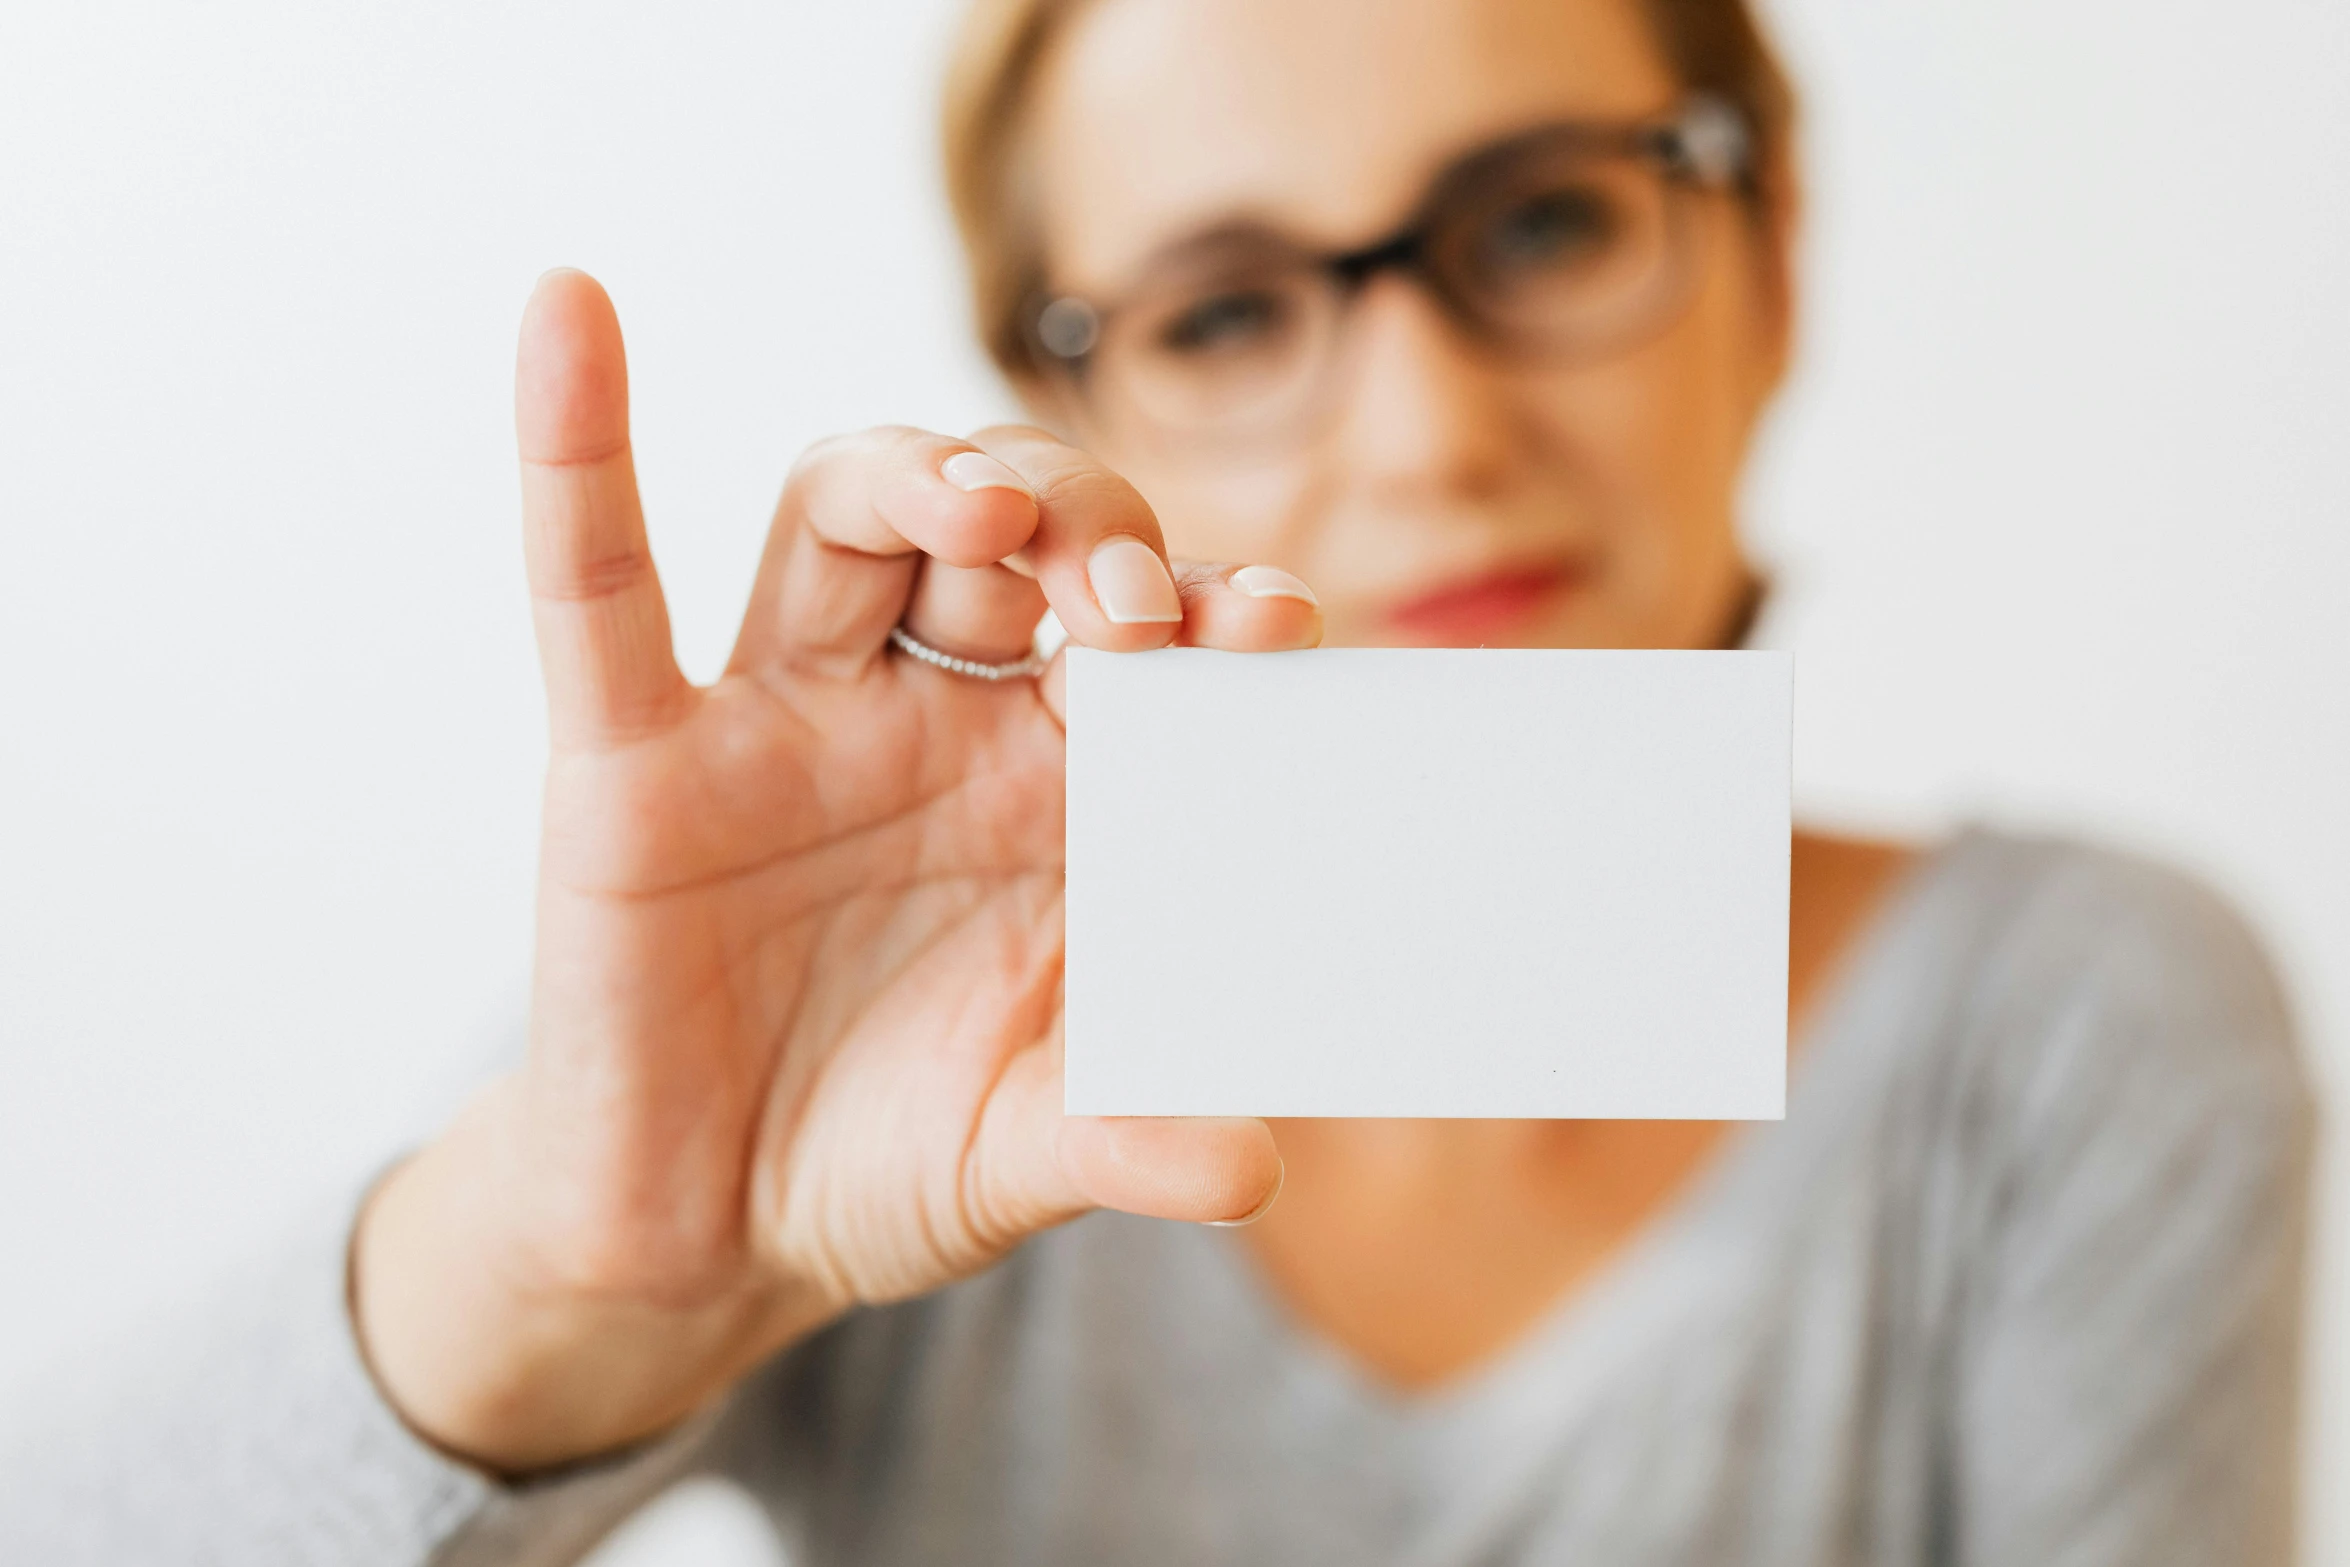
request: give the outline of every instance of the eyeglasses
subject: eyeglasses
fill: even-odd
[[[1314,252],[1257,223],[1232,224],[1196,237],[1153,259],[1130,289],[1110,303],[1041,294],[1026,312],[1033,357],[1040,370],[1062,383],[1086,414],[1126,435],[1163,436],[1186,444],[1291,439],[1327,405],[1342,353],[1349,307],[1374,277],[1391,270],[1415,279],[1471,339],[1505,355],[1545,360],[1587,359],[1620,350],[1665,327],[1686,305],[1697,269],[1696,201],[1709,192],[1752,189],[1750,137],[1742,116],[1720,100],[1699,95],[1667,119],[1629,124],[1563,123],[1540,127],[1470,153],[1434,178],[1410,222],[1382,240],[1343,252]]]

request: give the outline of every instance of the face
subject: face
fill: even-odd
[[[1788,333],[1782,224],[1756,225],[1733,194],[1693,198],[1685,303],[1637,341],[1571,360],[1506,353],[1464,331],[1410,275],[1375,273],[1351,303],[1334,373],[1310,423],[1248,445],[1148,438],[1041,383],[1026,389],[1040,410],[1134,480],[1156,509],[1178,558],[1281,565],[1316,588],[1331,644],[1651,647],[1712,646],[1735,613],[1747,580],[1732,525],[1739,467],[1754,424],[1782,370]],[[1681,95],[1632,0],[1096,0],[1066,29],[1040,78],[1031,124],[1047,267],[1053,291],[1112,301],[1206,236],[1242,225],[1334,253],[1381,239],[1407,221],[1438,173],[1479,148],[1551,121],[1639,121],[1669,114]]]

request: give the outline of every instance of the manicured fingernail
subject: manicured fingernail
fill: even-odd
[[[1236,570],[1229,580],[1233,586],[1249,596],[1257,598],[1289,598],[1318,606],[1318,600],[1306,583],[1288,572],[1268,566],[1252,565]]]
[[[1106,618],[1117,624],[1181,622],[1184,613],[1171,575],[1155,550],[1137,538],[1122,535],[1097,546],[1088,560],[1088,577]]]
[[[1033,497],[1033,491],[1006,465],[981,452],[965,451],[952,454],[940,466],[939,475],[960,490],[970,492],[988,488],[1009,489]]]
[[[1251,1224],[1262,1218],[1275,1204],[1285,1184],[1286,1168],[1284,1163],[1279,1167],[1275,1186],[1265,1199],[1251,1212],[1239,1218],[1204,1222],[1211,1227],[1233,1228]]]

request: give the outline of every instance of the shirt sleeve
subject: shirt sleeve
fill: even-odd
[[[2254,943],[2233,916],[2201,890],[2152,870],[2109,871],[2073,896],[2065,922],[2080,959],[2067,986],[2050,994],[2010,1081],[2012,1128],[1994,1173],[1995,1210],[1958,1359],[1950,1559],[1985,1567],[2115,1564],[2282,1564],[2292,1559],[2295,1395],[2313,1113],[2281,993]]]
[[[461,1567],[490,1562],[540,1567],[573,1561],[653,1493],[698,1467],[716,1414],[623,1455],[529,1483],[511,1485],[445,1456],[412,1434],[382,1398],[360,1356],[346,1302],[346,1249],[352,1205],[343,1204],[166,1342],[132,1347],[98,1389],[57,1387],[53,1409],[11,1411],[0,1471],[0,1561],[88,1567],[153,1563],[333,1567]]]

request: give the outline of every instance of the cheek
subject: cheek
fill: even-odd
[[[1121,460],[1104,457],[1139,489],[1157,515],[1172,557],[1191,561],[1270,564],[1298,570],[1299,519],[1308,485],[1303,466],[1297,462],[1204,457],[1191,463],[1142,455]]]
[[[1559,450],[1571,456],[1600,503],[1598,519],[1625,546],[1644,541],[1655,546],[1729,531],[1749,416],[1738,357],[1736,324],[1715,301],[1702,296],[1671,331],[1603,365],[1559,375],[1544,400]]]
[[[1576,480],[1599,502],[1597,521],[1617,531],[1681,531],[1707,509],[1703,497],[1726,492],[1735,476],[1737,423],[1724,396],[1715,347],[1703,332],[1677,330],[1603,364],[1560,371],[1544,377],[1530,399],[1554,462],[1573,468]]]
[[[1709,639],[1723,596],[1734,591],[1743,571],[1735,527],[1735,501],[1749,418],[1733,320],[1702,295],[1673,330],[1605,363],[1544,374],[1527,385],[1529,414],[1542,426],[1542,448],[1560,486],[1572,493],[1602,568],[1592,595],[1566,608],[1556,633],[1565,641],[1627,646],[1689,646]]]

